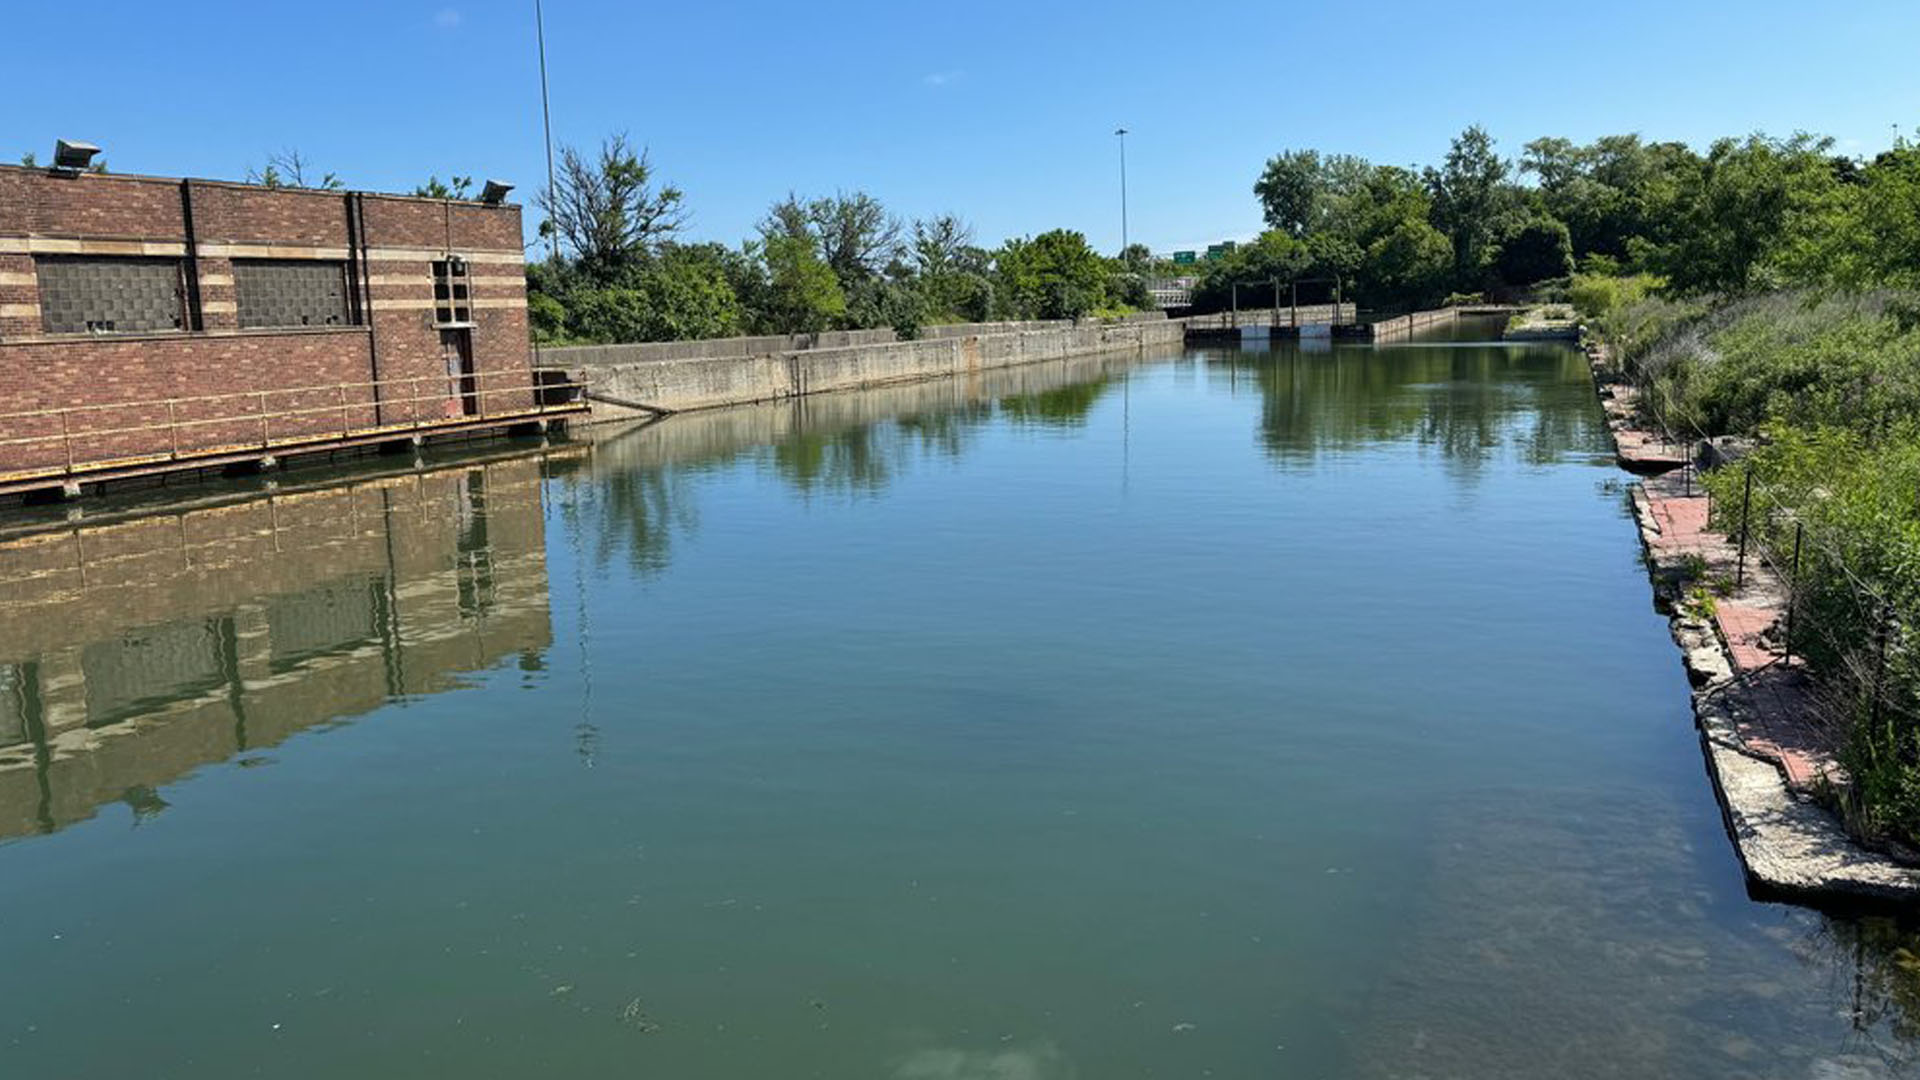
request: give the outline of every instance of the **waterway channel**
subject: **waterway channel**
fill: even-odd
[[[1906,1076],[1920,1035],[1920,937],[1893,920],[1814,912],[1749,898],[1705,775],[1679,662],[1651,596],[1583,358],[1562,345],[1499,346],[1465,325],[1454,340],[1092,358],[593,431],[544,449],[510,445],[282,475],[275,490],[206,484],[84,505],[81,520],[0,519],[0,1076],[19,1077],[659,1076],[1044,1080],[1135,1077]]]

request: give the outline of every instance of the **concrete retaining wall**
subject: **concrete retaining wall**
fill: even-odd
[[[1126,349],[1181,344],[1185,333],[1181,323],[1162,318],[1102,325],[1064,326],[1060,328],[785,351],[768,355],[580,364],[571,368],[575,377],[585,385],[597,419],[620,418],[648,409],[670,412],[756,402],[924,379],[973,374],[983,370]]]
[[[1457,321],[1461,310],[1457,308],[1445,308],[1436,310],[1423,311],[1376,322],[1370,325],[1371,339],[1376,342],[1399,340],[1406,338],[1420,331],[1439,325],[1450,325]]]
[[[725,460],[756,447],[776,446],[802,434],[826,435],[917,414],[949,413],[1015,396],[1028,396],[1121,375],[1137,362],[1134,352],[1121,350],[983,371],[953,378],[919,380],[871,388],[858,394],[821,394],[726,408],[695,411],[673,417],[671,422],[638,427],[597,425],[578,434],[593,445],[592,466],[597,472],[693,465]]]
[[[747,336],[683,341],[629,344],[543,347],[539,354],[539,366],[566,369],[609,365],[664,361],[738,358],[892,343],[900,340],[893,329],[845,330],[807,334]],[[920,339],[931,340],[1047,330],[1071,329],[1079,325],[1073,320],[1036,320],[939,325],[921,328]],[[1164,322],[1165,312],[1151,311],[1125,316],[1119,323]]]
[[[552,347],[540,349],[541,366],[569,368],[658,361],[737,358],[813,349],[889,343],[897,339],[892,329],[852,331],[826,331],[814,334],[752,336],[653,343]]]

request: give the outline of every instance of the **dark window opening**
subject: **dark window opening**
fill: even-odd
[[[432,265],[434,288],[434,321],[438,326],[463,326],[472,324],[472,309],[468,263],[456,255],[446,259],[433,261]]]

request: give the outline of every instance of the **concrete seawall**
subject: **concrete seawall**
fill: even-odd
[[[1135,353],[1112,351],[1006,368],[986,369],[975,375],[892,384],[856,394],[815,395],[727,408],[696,411],[674,417],[671,423],[597,425],[578,436],[592,450],[592,466],[596,471],[693,465],[726,460],[755,448],[777,446],[801,435],[826,435],[913,416],[976,415],[975,407],[1015,397],[1033,397],[1066,387],[1120,377],[1141,361]]]
[[[1146,319],[1121,323],[1077,326],[1065,324],[1052,328],[782,351],[764,354],[622,362],[576,362],[548,350],[545,363],[565,367],[585,388],[597,419],[618,419],[645,412],[672,412],[767,401],[910,381],[977,374],[984,370],[1111,352],[1182,344],[1185,330],[1178,320]]]
[[[1457,321],[1461,313],[1459,308],[1450,307],[1436,310],[1414,312],[1410,314],[1376,322],[1370,325],[1370,339],[1376,342],[1403,340],[1421,331],[1440,325],[1451,325]]]
[[[852,331],[825,331],[815,334],[769,335],[647,343],[551,347],[540,350],[541,366],[567,368],[675,360],[741,358],[787,352],[895,342],[898,336],[890,329]]]

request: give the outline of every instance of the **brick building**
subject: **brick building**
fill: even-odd
[[[271,459],[306,451],[540,422],[553,410],[538,404],[529,350],[520,210],[516,205],[0,166],[0,493],[50,487],[76,491],[80,483],[187,467]]]

